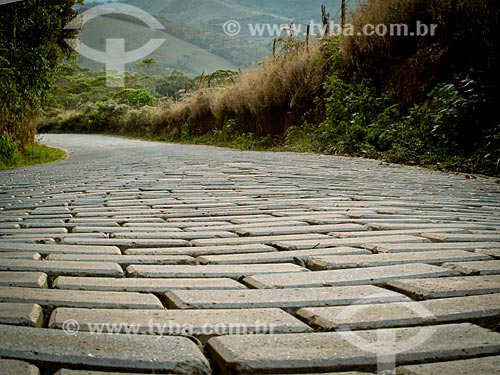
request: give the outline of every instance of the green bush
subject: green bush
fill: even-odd
[[[14,157],[18,150],[19,146],[18,142],[14,142],[11,138],[7,132],[3,132],[0,136],[0,162],[6,165],[12,165]]]

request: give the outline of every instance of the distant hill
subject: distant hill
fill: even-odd
[[[99,17],[86,24],[81,35],[82,41],[91,48],[105,50],[106,39],[113,38],[124,38],[126,42],[126,50],[133,50],[142,46],[153,38],[162,38],[167,39],[162,47],[149,56],[155,58],[159,63],[159,69],[165,69],[178,70],[190,75],[197,75],[203,72],[212,72],[219,69],[238,69],[238,65],[222,57],[216,55],[194,44],[161,30],[152,30],[141,24],[110,17]],[[103,65],[81,56],[78,63],[83,67],[94,69],[101,69]],[[133,66],[128,66],[127,70],[133,70]]]
[[[110,16],[98,18],[85,25],[82,37],[84,43],[94,48],[104,50],[105,40],[109,38],[125,38],[127,42],[127,50],[135,49],[143,45],[153,36],[166,39],[165,44],[150,56],[159,61],[159,68],[177,70],[190,75],[196,75],[204,72],[209,73],[219,69],[235,69],[247,67],[264,59],[271,52],[270,42],[272,37],[264,36],[260,38],[252,37],[244,26],[240,37],[225,36],[222,25],[229,20],[235,20],[243,24],[286,24],[292,21],[296,23],[306,23],[313,19],[320,22],[320,8],[324,0],[171,0],[123,0],[122,2],[138,7],[158,18],[165,27],[166,31],[152,31],[140,22],[131,18]],[[81,57],[78,62],[85,68],[100,69],[103,65]],[[328,9],[333,17],[339,14],[341,0],[332,0]],[[94,3],[105,3],[109,0],[95,0],[91,2],[86,2],[84,6],[90,6]],[[127,70],[133,70],[133,66],[127,66]],[[358,0],[347,0],[352,3]]]

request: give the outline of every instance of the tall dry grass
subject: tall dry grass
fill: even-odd
[[[321,51],[316,47],[307,48],[301,43],[291,52],[278,56],[263,63],[258,69],[242,72],[232,84],[214,89],[206,88],[195,91],[183,101],[175,104],[160,115],[155,127],[156,133],[173,134],[180,133],[181,127],[187,124],[192,135],[201,135],[213,130],[222,129],[230,121],[236,124],[234,131],[241,133],[252,133],[257,136],[268,135],[282,135],[288,127],[295,125],[306,119],[297,114],[303,114],[311,119],[321,116],[323,109],[321,104],[322,86],[326,72],[326,63],[321,57]]]

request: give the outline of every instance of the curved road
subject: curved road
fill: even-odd
[[[67,160],[53,164],[0,172],[0,371],[5,374],[83,375],[79,370],[92,370],[143,373],[301,373],[381,370],[398,366],[402,374],[491,373],[500,367],[500,334],[495,331],[500,319],[500,188],[495,179],[457,175],[361,159],[290,153],[246,152],[210,147],[167,144],[96,135],[42,135],[43,143],[70,151]],[[343,328],[355,333],[336,332]]]

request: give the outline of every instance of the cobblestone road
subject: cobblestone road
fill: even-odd
[[[61,163],[0,172],[0,374],[78,375],[124,373],[234,374],[375,372],[397,368],[397,374],[500,374],[500,185],[492,179],[447,174],[365,160],[304,154],[243,152],[202,146],[174,145],[100,136],[44,135],[44,142],[70,151],[70,156]]]

